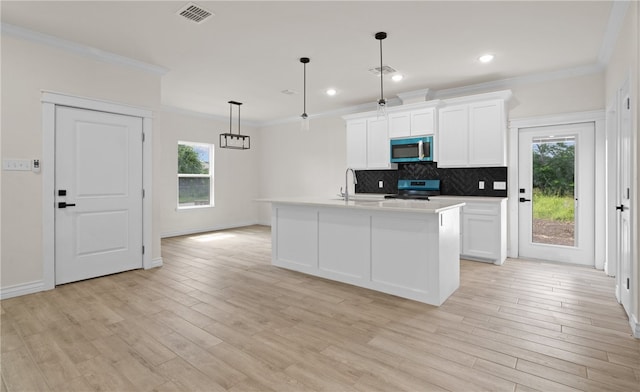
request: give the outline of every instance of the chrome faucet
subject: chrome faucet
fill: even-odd
[[[351,171],[354,185],[357,184],[357,180],[355,172],[352,168],[347,168],[345,172],[345,186],[344,197],[345,201],[348,201],[349,199],[348,186],[348,175],[349,171]]]

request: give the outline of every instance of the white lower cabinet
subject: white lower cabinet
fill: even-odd
[[[301,206],[278,202],[272,206],[272,263],[276,266],[387,293],[437,306],[441,305],[459,286],[460,246],[459,238],[460,208],[456,207],[433,213],[399,212],[381,211],[377,209]]]
[[[493,263],[500,265],[506,260],[507,246],[506,198],[498,198],[494,200],[483,197],[483,201],[471,196],[469,197],[446,197],[449,199],[466,202],[465,206],[461,208],[460,221],[460,254],[462,258]]]

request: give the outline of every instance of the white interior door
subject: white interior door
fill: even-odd
[[[519,257],[566,262],[593,266],[595,261],[594,250],[595,231],[594,144],[595,131],[593,123],[576,124],[530,128],[519,132],[519,208],[518,212],[519,228]]]
[[[620,98],[620,122],[618,142],[618,160],[617,165],[618,171],[617,202],[617,248],[618,272],[617,282],[621,303],[627,312],[627,314],[631,314],[631,292],[630,288],[631,268],[631,213],[630,209],[631,205],[631,119],[630,100],[628,89],[622,88]]]
[[[55,284],[61,284],[143,267],[142,265],[142,118],[68,107],[56,106],[55,146],[55,190],[56,194],[55,233]]]

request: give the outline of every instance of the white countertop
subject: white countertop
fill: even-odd
[[[473,196],[459,196],[442,195],[438,196],[430,196],[431,199],[436,200],[445,200],[454,201],[471,202],[475,201],[482,202],[493,202],[498,203],[504,201],[502,200],[507,200],[507,197],[495,197]]]
[[[422,213],[438,213],[449,209],[462,207],[466,203],[452,200],[432,200],[428,201],[420,200],[410,200],[386,199],[371,198],[355,196],[348,201],[338,198],[334,199],[324,198],[291,198],[261,199],[257,201],[264,202],[269,202],[279,204],[326,207],[332,207],[356,209],[364,209],[382,211],[415,212]]]

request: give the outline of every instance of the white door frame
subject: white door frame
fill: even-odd
[[[594,252],[596,269],[603,269],[606,256],[605,247],[606,233],[605,229],[606,215],[606,180],[605,182],[606,154],[605,111],[600,109],[595,111],[579,112],[555,115],[514,119],[509,121],[509,125],[508,188],[508,257],[517,258],[519,254],[518,237],[519,239],[518,200],[519,196],[518,191],[519,178],[518,173],[518,140],[519,130],[534,127],[593,122],[595,127],[595,154],[594,159],[596,163],[595,172],[595,243]]]
[[[155,263],[152,258],[152,114],[151,110],[134,107],[111,102],[79,97],[47,91],[43,91],[41,99],[42,108],[43,151],[41,163],[43,206],[42,204],[43,220],[42,230],[43,252],[43,290],[49,290],[55,288],[55,125],[55,109],[58,105],[139,117],[143,118],[143,131],[145,138],[143,145],[143,187],[145,194],[143,201],[143,245],[145,249],[143,256],[143,268],[147,269],[161,265],[161,260]]]

